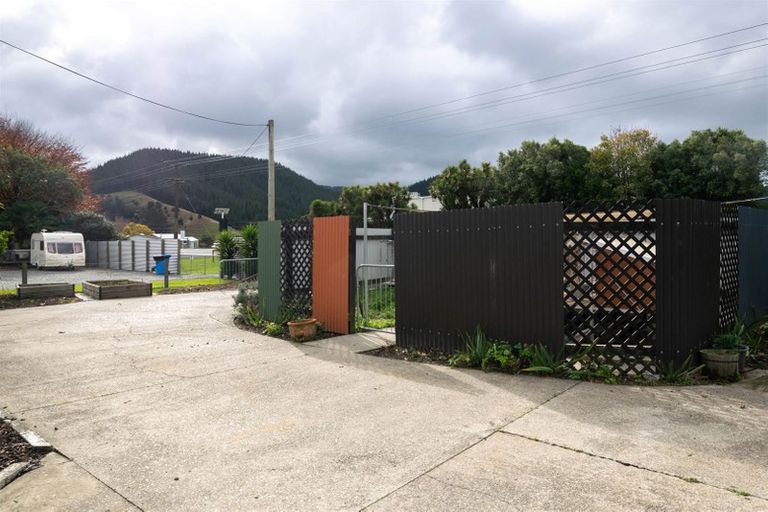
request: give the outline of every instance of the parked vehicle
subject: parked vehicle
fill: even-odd
[[[60,231],[48,232],[44,231],[32,234],[30,248],[30,264],[39,268],[85,267],[84,239],[82,234],[66,231]]]

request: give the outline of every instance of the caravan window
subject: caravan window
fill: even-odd
[[[83,251],[82,243],[76,242],[72,245],[74,245],[74,252],[77,253],[82,253]]]
[[[47,252],[52,254],[56,254],[56,244],[54,243],[49,242],[48,244],[47,242]]]
[[[61,242],[56,244],[57,246],[57,252],[60,254],[73,254],[74,252],[73,243],[69,242]]]
[[[44,251],[44,243],[45,242],[41,241],[39,243],[39,249],[40,251]]]

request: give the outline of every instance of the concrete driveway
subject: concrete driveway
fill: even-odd
[[[599,385],[544,378],[492,374],[376,358],[353,352],[381,341],[357,336],[301,346],[237,330],[231,323],[231,292],[212,292],[115,301],[91,302],[0,312],[0,406],[51,442],[59,453],[47,456],[42,466],[0,490],[0,510],[599,510],[768,510],[768,393],[739,386],[659,388]]]

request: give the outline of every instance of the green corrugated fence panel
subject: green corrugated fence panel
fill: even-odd
[[[259,292],[260,308],[262,316],[265,320],[272,321],[277,320],[281,305],[280,281],[281,253],[281,221],[267,221],[258,223],[259,238],[258,243],[259,265]]]

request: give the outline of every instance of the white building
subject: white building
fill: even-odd
[[[411,192],[409,202],[409,206],[414,206],[416,209],[424,211],[439,211],[443,209],[441,202],[429,195],[425,196],[421,196],[416,192]]]

